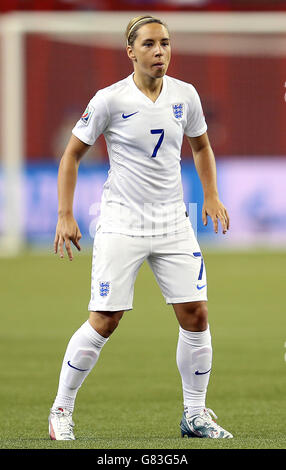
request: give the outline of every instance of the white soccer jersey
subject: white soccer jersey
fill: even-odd
[[[192,85],[168,76],[163,76],[163,86],[160,94],[155,103],[137,88],[132,75],[108,87],[98,91],[89,103],[84,113],[72,131],[75,136],[88,145],[93,145],[101,133],[105,136],[110,162],[110,169],[103,190],[99,223],[103,232],[111,232],[132,235],[159,235],[183,230],[187,227],[186,209],[184,204],[181,177],[181,148],[184,134],[191,137],[197,137],[206,132],[207,128],[199,96]]]

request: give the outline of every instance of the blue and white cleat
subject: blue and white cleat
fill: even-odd
[[[233,438],[233,435],[221,427],[213,420],[212,416],[216,419],[218,418],[213,411],[208,408],[203,410],[200,414],[190,417],[188,413],[187,407],[184,410],[182,419],[180,424],[181,432],[182,437],[195,438],[211,438],[215,439],[226,438]]]

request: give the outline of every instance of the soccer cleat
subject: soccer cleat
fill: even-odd
[[[226,438],[233,438],[233,435],[221,427],[213,420],[212,416],[217,419],[217,417],[214,412],[210,408],[202,410],[200,414],[190,417],[188,414],[187,408],[185,408],[182,419],[180,424],[181,432],[182,437],[195,438],[211,438],[215,439]]]
[[[51,440],[75,440],[75,435],[74,437],[73,430],[74,424],[72,420],[72,412],[62,408],[58,407],[50,410],[49,421],[49,433]]]

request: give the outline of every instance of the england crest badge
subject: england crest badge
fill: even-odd
[[[99,284],[99,290],[100,296],[104,297],[108,295],[110,291],[110,282],[108,281],[100,281]]]
[[[177,103],[172,105],[173,114],[176,119],[181,120],[183,118],[184,112],[184,104],[182,103]]]
[[[92,115],[94,111],[94,108],[89,104],[82,115],[80,120],[86,125],[88,125],[89,122]]]

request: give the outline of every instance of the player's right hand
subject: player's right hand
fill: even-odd
[[[59,216],[57,224],[55,237],[54,242],[54,252],[56,255],[59,251],[60,258],[64,258],[64,244],[69,258],[72,262],[73,256],[70,241],[74,244],[79,252],[81,249],[79,242],[82,237],[80,230],[76,221],[72,215],[68,215],[64,216]]]

